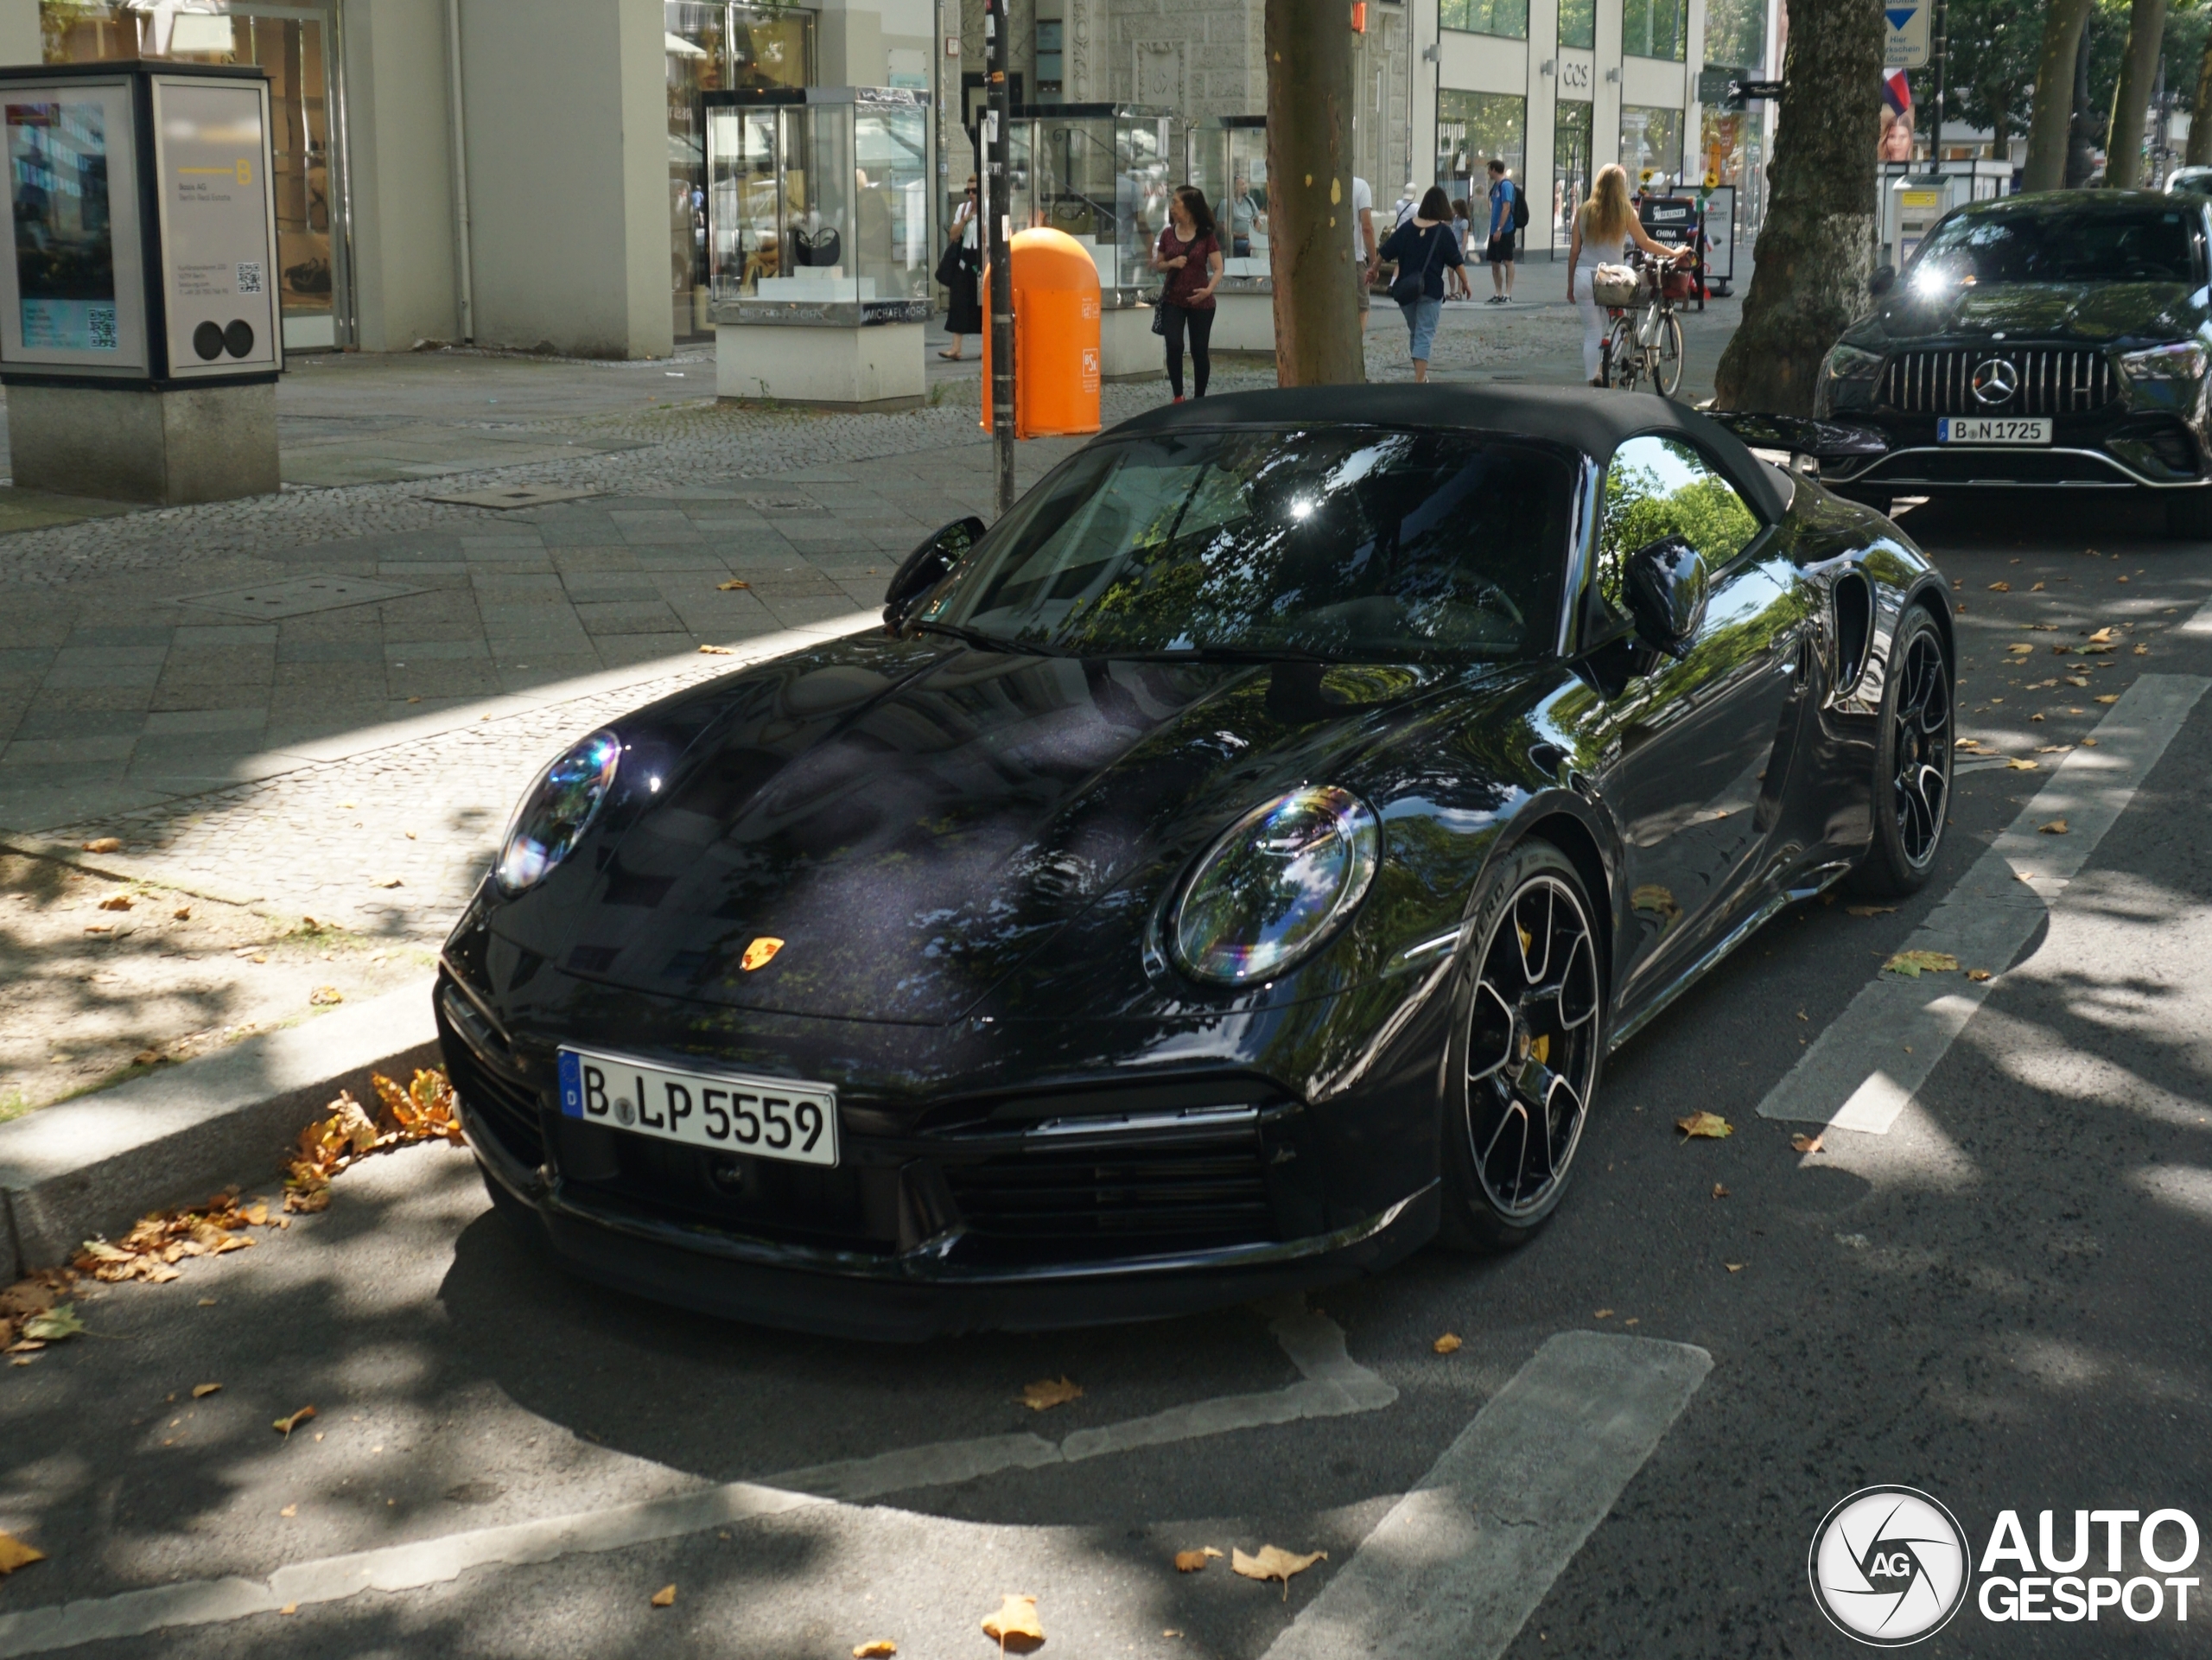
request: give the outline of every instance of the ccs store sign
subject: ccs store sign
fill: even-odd
[[[1808,1556],[1814,1598],[1831,1623],[1858,1642],[1878,1647],[1903,1647],[1932,1636],[1971,1605],[1974,1618],[1993,1625],[2040,1623],[2187,1624],[2200,1586],[2201,1531],[2194,1517],[2180,1509],[2035,1511],[2032,1532],[2018,1510],[1999,1512],[1977,1555],[1964,1529],[1940,1501],[1916,1489],[1886,1486],[1862,1490],[1838,1503],[1816,1530]]]

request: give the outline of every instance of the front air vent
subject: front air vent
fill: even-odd
[[[1847,692],[1856,684],[1866,667],[1872,633],[1872,598],[1870,587],[1865,575],[1853,570],[1837,580],[1832,592],[1835,644],[1834,690]]]
[[[1905,414],[2017,417],[2056,416],[2094,412],[2113,401],[2120,391],[2112,363],[2101,350],[2075,347],[1974,347],[1900,353],[1891,357],[1882,372],[1880,404],[1885,409]],[[1995,391],[2005,377],[1982,372],[1994,361],[2007,366],[2013,388],[2003,398],[1981,397],[1974,391],[1977,374],[1982,374],[1984,393]]]

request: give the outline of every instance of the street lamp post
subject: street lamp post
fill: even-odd
[[[997,467],[996,510],[1001,516],[1015,501],[1015,335],[1010,254],[1011,181],[1007,0],[986,0],[985,24],[988,78],[986,118],[986,245],[990,273],[991,339],[991,403]]]

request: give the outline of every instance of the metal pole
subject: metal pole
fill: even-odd
[[[1933,44],[1935,62],[1934,89],[1934,129],[1931,137],[1931,172],[1941,175],[1942,157],[1942,128],[1945,117],[1948,45],[1948,0],[1938,0],[1933,19],[1936,32]]]
[[[1002,516],[1015,500],[1015,334],[1010,253],[1011,181],[1007,0],[986,0],[985,26],[988,75],[986,120],[987,223],[986,236],[990,280],[993,428],[997,463],[996,508]]]

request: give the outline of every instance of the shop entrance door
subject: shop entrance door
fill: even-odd
[[[1574,215],[1591,188],[1593,116],[1592,102],[1561,99],[1556,105],[1554,156],[1554,184],[1552,210],[1552,246],[1554,258],[1563,258],[1571,243]]]
[[[288,351],[329,348],[353,342],[353,321],[344,177],[342,93],[340,90],[335,10],[327,6],[211,3],[211,10],[189,12],[75,0],[41,0],[43,56],[48,63],[75,63],[131,58],[259,67],[270,77],[279,285],[284,346]]]

